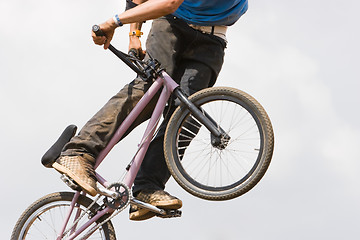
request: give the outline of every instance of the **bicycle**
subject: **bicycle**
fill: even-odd
[[[168,100],[172,94],[180,100],[181,104],[172,115],[167,126],[164,143],[164,153],[167,165],[171,174],[179,185],[192,195],[204,199],[218,201],[232,199],[240,196],[252,189],[264,175],[271,161],[274,144],[274,136],[272,126],[269,118],[262,106],[253,97],[242,91],[227,87],[215,87],[204,89],[188,97],[183,93],[176,82],[161,68],[161,64],[155,59],[151,58],[146,61],[139,60],[132,52],[125,54],[111,45],[109,49],[145,81],[151,81],[152,85],[132,111],[119,127],[112,139],[96,160],[95,170],[111,150],[120,140],[132,123],[158,91],[162,91],[135,155],[126,169],[126,174],[122,182],[109,184],[103,177],[96,173],[97,180],[100,185],[98,194],[94,199],[90,199],[72,179],[65,175],[60,176],[62,180],[76,192],[59,192],[46,195],[29,206],[20,217],[14,228],[11,239],[39,239],[43,238],[66,239],[86,239],[90,236],[102,239],[117,239],[111,220],[130,204],[153,211],[157,216],[167,218],[181,216],[181,210],[161,209],[133,198],[130,190],[165,107]],[[42,159],[42,163],[48,167],[59,157],[62,148],[76,134],[76,125],[70,125],[64,131],[56,142],[45,154]],[[95,25],[92,29],[97,35],[101,35],[101,29]]]

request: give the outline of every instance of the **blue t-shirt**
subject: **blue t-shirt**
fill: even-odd
[[[191,24],[207,26],[218,25],[226,25],[228,26],[233,24],[247,11],[248,7],[248,0],[185,0],[175,12],[174,15],[182,19]]]

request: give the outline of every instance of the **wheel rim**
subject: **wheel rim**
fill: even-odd
[[[177,167],[187,181],[200,189],[216,192],[237,188],[250,179],[259,164],[263,150],[263,131],[256,115],[247,104],[236,98],[229,96],[222,96],[221,99],[212,100],[211,97],[201,99],[196,105],[201,106],[231,137],[230,141],[225,149],[221,150],[212,146],[210,141],[211,137],[208,131],[205,127],[197,127],[200,123],[192,117],[189,112],[185,112],[182,118],[183,122],[179,123],[178,132],[175,137],[178,158],[183,160],[177,162]],[[191,140],[191,144],[187,147],[185,142]],[[196,134],[196,128],[200,131]]]
[[[20,233],[20,239],[32,240],[33,239],[57,239],[58,233],[61,229],[63,223],[68,212],[70,206],[70,202],[66,201],[57,201],[45,205],[40,208],[33,213],[27,220],[22,229]],[[101,227],[97,232],[93,233],[88,239],[106,239],[105,235]],[[77,207],[76,206],[70,218],[68,225],[74,221],[76,210],[80,208],[81,212],[85,211],[85,207],[81,205]],[[89,219],[84,217],[78,224],[80,226]],[[65,236],[67,236],[72,232],[68,232],[70,233]]]

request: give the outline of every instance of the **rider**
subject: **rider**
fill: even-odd
[[[202,89],[213,86],[223,64],[224,50],[227,44],[226,37],[227,26],[234,24],[246,11],[248,6],[247,0],[135,0],[127,0],[127,10],[109,19],[99,26],[106,36],[99,37],[92,33],[94,43],[108,48],[116,28],[125,24],[130,24],[130,37],[129,49],[136,49],[141,57],[146,53],[142,49],[140,40],[141,32],[141,26],[144,21],[154,19],[146,44],[147,53],[159,61],[168,74],[177,82],[186,94],[190,95]],[[96,180],[94,172],[95,159],[111,138],[121,123],[152,84],[137,78],[128,84],[106,103],[103,108],[90,119],[81,130],[64,148],[61,155],[53,165],[56,170],[70,176],[88,193],[93,196],[97,194]],[[177,101],[171,100],[168,105],[168,110],[160,129],[150,145],[134,183],[133,192],[134,196],[141,201],[149,203],[160,208],[175,209],[181,208],[182,204],[181,200],[164,191],[165,185],[170,176],[164,159],[163,148],[164,134],[168,120],[177,105]],[[155,214],[147,210],[130,206],[130,220],[143,220],[153,217]],[[148,119],[156,103],[156,97],[138,118],[129,131],[144,121]],[[150,57],[146,54],[145,58]]]

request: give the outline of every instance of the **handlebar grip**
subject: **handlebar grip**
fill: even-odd
[[[94,25],[92,26],[92,30],[96,35],[97,36],[105,36],[105,35],[101,29],[100,30],[100,26],[96,25]]]

